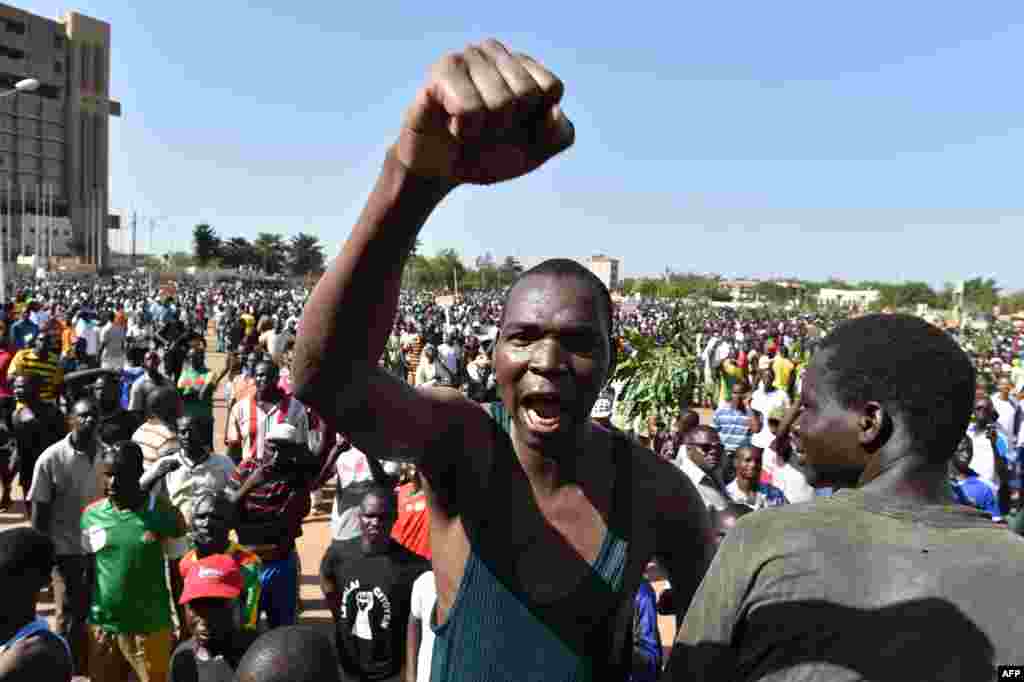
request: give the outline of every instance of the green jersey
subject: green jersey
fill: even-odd
[[[114,633],[152,633],[171,627],[170,600],[165,578],[165,558],[163,541],[180,537],[185,533],[177,512],[164,501],[135,510],[121,510],[114,507],[108,497],[86,507],[80,520],[86,552],[94,555],[96,567],[91,608],[87,622]]]

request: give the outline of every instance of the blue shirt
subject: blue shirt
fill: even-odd
[[[751,444],[751,436],[749,426],[749,421],[752,414],[748,411],[740,411],[730,406],[717,409],[713,415],[712,426],[719,434],[724,450],[729,452]]]
[[[994,493],[991,487],[976,475],[970,474],[967,479],[954,483],[968,504],[982,511],[989,513],[994,521],[1001,521],[1001,513]]]
[[[630,682],[656,682],[661,668],[662,646],[658,629],[655,592],[648,581],[642,581],[635,597],[635,604],[633,630],[633,649],[643,653],[645,660],[645,664],[642,668],[634,664],[630,676]]]
[[[726,492],[732,502],[746,505],[755,510],[776,506],[790,504],[781,490],[769,484],[759,483],[749,498],[739,489],[737,481],[735,480],[726,486]]]
[[[28,344],[30,339],[34,338],[38,334],[39,330],[38,326],[30,320],[26,320],[22,319],[12,325],[11,330],[12,340],[16,349],[20,349],[25,348]]]

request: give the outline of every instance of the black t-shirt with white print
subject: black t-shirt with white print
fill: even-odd
[[[346,672],[366,680],[384,679],[399,673],[404,660],[406,631],[410,609],[412,585],[416,578],[430,568],[429,562],[392,540],[385,552],[364,556],[360,546],[360,537],[349,540],[332,542],[321,563],[321,574],[332,579],[342,597],[340,614],[336,624],[336,641],[341,664]]]

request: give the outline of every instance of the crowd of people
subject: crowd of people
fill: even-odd
[[[492,184],[528,173],[573,143],[573,128],[558,107],[562,83],[538,62],[490,41],[440,61],[411,110],[351,237],[315,289],[245,282],[153,282],[138,276],[15,282],[16,299],[0,313],[0,473],[5,511],[15,505],[15,477],[27,526],[0,531],[0,575],[10,587],[10,607],[0,614],[0,679],[189,681],[428,680],[884,679],[991,680],[997,665],[1024,662],[1024,629],[1016,587],[1024,575],[1021,503],[1024,333],[1009,325],[942,329],[912,315],[728,310],[664,300],[617,306],[601,281],[573,260],[545,260],[503,291],[469,292],[444,305],[432,293],[401,291],[403,261],[428,215],[460,184]],[[638,424],[622,409],[631,389],[612,381],[616,364],[631,353],[627,329],[668,344],[685,329],[703,376],[699,392]],[[295,542],[327,486],[333,490],[329,537],[316,572],[334,635],[298,626],[302,569]],[[52,590],[56,628],[37,615],[38,594]],[[676,616],[677,640],[661,642],[658,615]],[[222,440],[213,422],[218,394],[227,408]],[[217,371],[206,364],[208,339],[226,358]]]
[[[297,539],[325,484],[332,486],[331,538],[320,567],[320,587],[335,619],[340,666],[355,679],[430,680],[435,635],[430,623],[438,593],[431,565],[430,513],[423,476],[399,445],[336,431],[294,392],[292,367],[305,290],[178,282],[160,287],[137,277],[107,281],[22,282],[2,321],[2,509],[10,509],[16,481],[31,528],[5,532],[13,552],[46,560],[27,569],[21,557],[0,558],[49,587],[55,600],[57,641],[34,616],[27,631],[19,620],[8,646],[37,634],[50,665],[56,640],[74,672],[99,680],[219,679],[229,677],[259,632],[294,625],[299,617]],[[637,424],[622,411],[623,387],[604,382],[591,410],[591,422],[669,463],[691,482],[707,512],[715,548],[741,517],[763,509],[834,496],[851,482],[827,479],[809,463],[797,428],[805,374],[831,331],[854,316],[850,312],[788,313],[709,308],[652,300],[610,307],[610,331],[617,353],[631,353],[622,333],[628,329],[664,341],[682,326],[697,330],[694,344],[704,383],[698,396],[680,396],[679,409]],[[972,419],[947,467],[952,497],[988,515],[992,522],[1024,532],[1020,505],[1024,334],[1003,323],[986,329],[941,332],[971,358],[978,377]],[[504,411],[494,368],[507,291],[465,293],[449,306],[427,292],[403,292],[377,367],[404,385],[457,390],[511,430],[514,419]],[[632,637],[633,680],[656,680],[666,663],[656,616],[679,614],[682,598],[670,587],[656,597],[652,581],[671,575],[667,559],[648,562],[635,591]],[[223,441],[214,443],[213,400],[219,393],[228,409]],[[214,372],[205,364],[207,338],[227,354],[222,370]],[[992,349],[980,355],[971,344]]]

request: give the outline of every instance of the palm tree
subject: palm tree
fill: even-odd
[[[287,246],[280,234],[261,232],[253,244],[259,263],[267,274],[276,274],[282,271],[287,258]]]
[[[201,266],[205,266],[212,260],[218,256],[220,251],[221,241],[215,230],[208,224],[202,223],[195,226],[193,230],[193,240],[195,260]]]
[[[317,237],[301,232],[291,238],[289,248],[289,266],[293,275],[300,276],[323,271],[325,258],[322,246]]]

